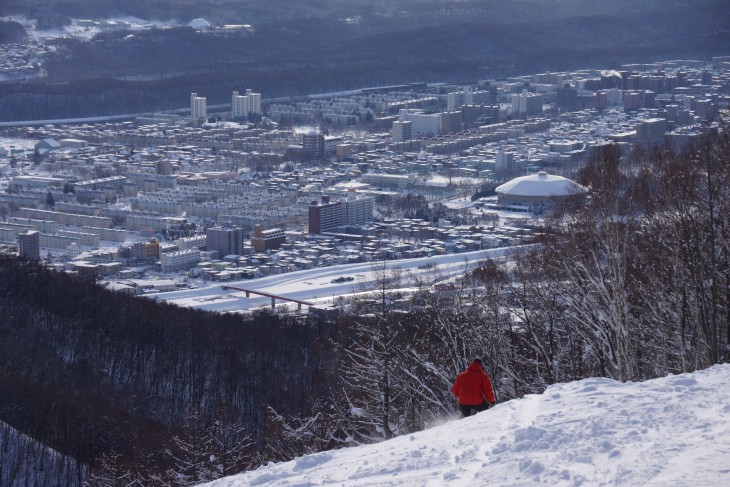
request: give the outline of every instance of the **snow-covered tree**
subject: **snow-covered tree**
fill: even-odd
[[[131,471],[121,463],[121,454],[115,451],[102,454],[90,476],[87,485],[91,487],[128,487],[134,485],[134,477]]]
[[[401,421],[400,414],[396,406],[402,390],[398,387],[397,375],[400,371],[400,365],[397,361],[401,323],[400,314],[393,311],[391,307],[401,278],[399,270],[388,269],[387,263],[383,262],[373,267],[376,277],[372,285],[360,290],[363,300],[361,306],[362,313],[355,323],[351,345],[345,352],[347,359],[343,372],[346,388],[344,395],[348,401],[356,441],[370,442],[379,439],[389,439],[398,433]]]
[[[168,470],[169,486],[188,486],[213,480],[218,477],[217,472],[217,459],[213,442],[204,425],[203,419],[197,409],[192,409],[187,417],[181,432],[172,439],[170,447],[165,451],[174,465]]]

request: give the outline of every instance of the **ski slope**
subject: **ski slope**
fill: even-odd
[[[730,485],[730,365],[725,364],[690,374],[671,376],[642,383],[624,383],[597,378],[550,386],[545,393],[507,402],[467,419],[454,419],[431,429],[377,444],[309,455],[282,464],[272,464],[241,475],[218,480],[206,485],[213,487],[273,486],[282,487],[347,486],[406,486],[410,487],[465,486],[570,486],[717,487]]]
[[[383,263],[376,262],[340,265],[293,272],[259,278],[213,284],[202,288],[161,293],[149,297],[181,306],[220,312],[245,311],[270,306],[270,298],[251,295],[247,298],[245,293],[222,289],[227,286],[244,288],[304,301],[322,304],[333,304],[339,297],[351,295],[361,291],[376,280],[378,275],[377,268],[382,268]],[[474,267],[482,260],[502,258],[515,248],[509,247],[456,254],[410,259],[388,261],[384,263],[388,271],[398,270],[402,278],[400,286],[411,286],[419,279],[429,283],[433,280],[444,280],[457,275],[463,275],[466,270]],[[335,278],[351,276],[354,280],[341,283],[332,282]]]

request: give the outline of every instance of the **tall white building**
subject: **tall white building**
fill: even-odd
[[[442,130],[442,118],[441,113],[426,114],[420,111],[412,109],[400,109],[399,114],[399,119],[401,122],[408,121],[412,122],[412,135],[425,134],[439,134]]]
[[[452,111],[457,109],[463,105],[466,104],[464,100],[464,92],[453,92],[448,94],[447,95],[447,110]]]
[[[349,194],[345,202],[345,223],[348,225],[363,225],[373,220],[374,197],[359,197],[354,194]]]
[[[526,89],[523,89],[521,94],[514,94],[511,99],[512,103],[512,114],[517,116],[524,115],[529,116],[542,114],[543,108],[543,99],[542,95],[528,92]]]
[[[234,91],[232,95],[232,109],[231,114],[232,118],[237,118],[241,117],[246,118],[250,113],[257,114],[261,114],[261,93],[253,93],[251,89],[247,89],[245,95],[239,95],[239,91]]]
[[[262,113],[261,104],[261,93],[255,93],[250,89],[246,89],[246,95],[249,101],[249,113],[260,114]]]
[[[204,97],[198,97],[196,93],[191,93],[191,118],[196,119],[207,119],[207,99]]]
[[[453,111],[457,110],[464,105],[473,105],[490,104],[492,101],[490,92],[486,91],[475,91],[469,86],[465,86],[461,92],[454,92],[447,94],[447,111]]]
[[[495,160],[495,175],[499,177],[510,177],[516,175],[518,172],[518,166],[515,160],[515,156],[513,152],[506,152],[503,147],[500,147],[497,152]]]

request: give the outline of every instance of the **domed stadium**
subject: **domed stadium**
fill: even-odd
[[[498,206],[502,209],[511,211],[528,212],[539,214],[553,210],[559,201],[568,197],[583,196],[587,195],[587,189],[571,180],[557,175],[550,175],[542,170],[536,174],[516,178],[497,187]]]

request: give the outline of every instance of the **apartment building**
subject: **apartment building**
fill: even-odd
[[[234,227],[213,227],[206,230],[206,249],[209,251],[218,251],[221,257],[229,255],[241,255],[243,252],[244,232],[242,228]]]
[[[201,260],[201,253],[199,249],[195,248],[167,253],[162,254],[160,257],[160,263],[162,272],[173,272],[179,270],[188,269],[197,265]]]
[[[332,202],[329,195],[322,196],[321,202],[313,201],[309,208],[309,234],[316,234],[335,231],[339,227],[347,225],[360,226],[372,221],[374,202],[373,197],[359,197],[351,194],[344,200]]]
[[[253,93],[251,89],[247,89],[244,95],[239,95],[239,91],[233,91],[232,96],[232,103],[231,118],[247,118],[251,114],[262,114],[261,105],[261,93]]]
[[[191,113],[191,118],[198,120],[199,119],[207,119],[207,100],[205,97],[201,97],[197,96],[197,93],[191,93],[190,101]]]
[[[427,114],[415,109],[401,109],[399,112],[399,120],[412,122],[412,135],[429,134],[439,134],[442,130],[442,118],[441,113],[435,113]]]
[[[20,257],[33,260],[40,260],[40,233],[37,231],[28,231],[23,233],[18,234],[19,253]]]
[[[391,133],[392,139],[395,143],[407,141],[411,139],[413,135],[413,122],[409,121],[398,121],[393,122]]]
[[[330,202],[330,197],[325,195],[320,202],[314,200],[309,207],[309,234],[317,234],[325,232],[333,231],[339,226],[343,225],[345,219],[344,215],[345,209],[344,203],[340,201],[334,202]]]
[[[531,93],[524,89],[523,89],[521,94],[515,94],[511,96],[512,108],[512,114],[515,116],[524,116],[528,117],[542,114],[543,110],[543,97],[541,94]]]
[[[268,250],[278,249],[286,240],[285,232],[280,228],[276,228],[265,230],[262,229],[261,225],[254,225],[254,234],[251,240],[252,246],[256,252],[264,252]]]

